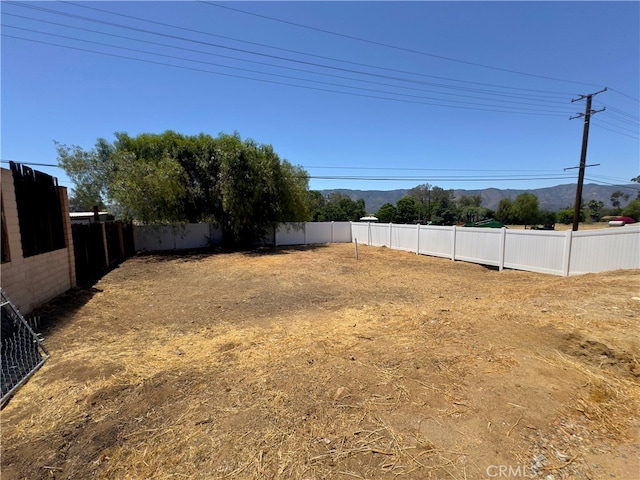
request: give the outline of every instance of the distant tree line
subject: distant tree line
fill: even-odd
[[[144,133],[134,137],[118,131],[112,143],[100,137],[91,150],[56,143],[58,162],[74,184],[70,205],[72,210],[92,210],[94,206],[105,208],[118,217],[147,224],[190,223],[206,222],[219,224],[223,230],[225,240],[234,244],[250,244],[266,236],[277,223],[311,221],[357,221],[367,214],[364,199],[353,200],[346,195],[335,193],[325,196],[308,188],[309,174],[302,168],[280,158],[271,145],[260,144],[250,139],[243,140],[237,132],[231,135],[222,133],[215,137],[203,133],[191,136],[167,131],[160,134]],[[480,195],[454,197],[453,191],[428,184],[415,186],[394,205],[386,202],[376,214],[380,222],[450,225],[494,218],[506,224],[535,224],[572,223],[573,207],[558,212],[539,211],[537,196],[525,192],[512,200],[503,198],[495,212],[481,206],[482,200]],[[640,195],[621,210],[621,201],[629,199],[628,194],[618,191],[611,195],[611,208],[606,208],[602,201],[583,202],[582,220],[597,221],[607,215],[624,215],[640,220]],[[640,176],[631,180],[640,183]]]
[[[551,226],[556,223],[569,224],[573,222],[574,210],[572,205],[556,212],[540,210],[537,196],[531,193],[522,193],[514,199],[505,198],[500,201],[495,211],[482,207],[481,195],[461,196],[455,199],[453,190],[445,190],[439,187],[425,184],[411,189],[407,195],[399,200],[395,205],[388,203],[381,206],[376,215],[380,222],[433,224],[438,225],[449,225],[495,219],[504,224],[532,226],[537,225]],[[606,208],[603,202],[598,200],[581,201],[580,221],[596,222],[607,216],[627,216],[640,221],[640,192],[637,199],[630,202],[621,209],[621,200],[627,201],[630,195],[617,191],[610,196],[611,208]],[[640,176],[631,180],[640,183]]]

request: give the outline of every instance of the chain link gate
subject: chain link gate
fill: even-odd
[[[50,356],[42,342],[42,338],[31,328],[15,306],[9,299],[4,290],[0,287],[1,311],[1,344],[0,348],[1,360],[1,367],[0,384],[1,394],[0,405],[4,405],[18,388],[27,381],[29,377],[39,369]]]

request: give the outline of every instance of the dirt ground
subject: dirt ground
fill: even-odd
[[[356,260],[352,243],[325,246],[267,249],[245,253],[205,253],[137,256],[106,275],[93,289],[70,292],[42,310],[50,359],[2,410],[2,479],[272,479],[484,479],[499,478],[582,479],[640,479],[640,271],[620,271],[567,278],[493,268],[362,245]]]

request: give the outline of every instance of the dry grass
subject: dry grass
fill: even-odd
[[[535,457],[543,452],[548,459],[539,469],[560,478],[606,478],[612,472],[624,477],[630,464],[614,454],[638,444],[640,349],[640,302],[631,300],[640,285],[640,273],[629,271],[565,278],[510,271],[499,272],[478,266],[370,247],[362,249],[356,262],[351,245],[276,250],[245,254],[140,257],[132,259],[97,283],[97,291],[70,311],[69,300],[50,307],[49,314],[57,325],[46,335],[52,358],[2,411],[2,466],[3,478],[260,478],[481,478],[489,465],[523,465],[535,469]],[[592,466],[591,455],[606,450],[612,454],[606,471]]]

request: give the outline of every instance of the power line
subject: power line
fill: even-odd
[[[317,63],[277,56],[208,42],[162,33],[90,18],[29,5],[19,5],[59,15],[80,19],[143,33],[219,48],[225,49],[241,53],[259,56],[281,61],[291,62],[299,64],[378,78],[428,86],[500,96],[515,98],[532,98],[528,95],[517,95],[472,88],[428,82],[394,76],[378,74]],[[141,42],[162,45],[157,43],[98,31],[75,26],[71,26],[63,24],[4,12],[8,15],[27,19],[44,23],[48,23],[71,28],[122,38],[126,38]],[[189,50],[194,50],[163,44],[171,48]],[[537,100],[541,102],[554,103],[559,101],[545,100]],[[292,68],[275,65],[267,64],[279,68]],[[251,62],[250,60],[234,58],[237,60]],[[456,95],[443,92],[438,92],[449,95]],[[411,87],[395,86],[402,88],[409,88]],[[7,2],[13,6],[14,2]],[[365,80],[353,80],[365,82]],[[329,75],[322,73],[318,73],[322,75]],[[205,53],[211,55],[217,54]]]
[[[598,102],[597,105],[600,106],[605,107],[609,113],[611,115],[622,118],[625,118],[626,121],[634,123],[640,123],[640,117],[636,115],[627,112],[618,108],[612,106],[608,104]],[[610,112],[614,112],[613,114]]]
[[[636,193],[640,192],[640,188],[636,188],[626,185],[620,185],[603,181],[592,178],[589,178],[585,177],[586,180],[597,183],[612,186],[614,186],[620,189],[631,191],[635,192]]]
[[[483,104],[438,98],[383,91],[361,87],[339,84],[277,74],[208,62],[152,52],[78,38],[15,26],[3,24],[4,28],[10,28],[87,43],[152,55],[198,63],[259,74],[341,87],[409,97],[457,103],[484,106],[495,106],[501,108],[520,108],[507,105],[499,105]],[[319,73],[320,75],[360,82],[385,86],[433,93],[489,101],[483,97],[464,95],[396,85],[323,73]],[[147,43],[181,50],[239,60],[237,58],[190,49],[118,35],[108,34],[100,32],[92,31],[94,33]],[[284,68],[314,74],[318,73],[307,70],[279,66],[262,62],[257,62],[249,60],[240,60],[280,68]],[[496,100],[507,103],[545,107],[536,103],[500,100]],[[551,110],[537,110],[524,108],[524,110],[552,112]],[[79,28],[83,31],[88,29]],[[554,113],[561,113],[559,110]]]
[[[617,134],[631,138],[638,140],[640,140],[640,137],[627,134],[614,129],[603,126],[597,123],[592,124],[598,128],[610,131]]]
[[[545,116],[564,116],[560,113],[545,112],[539,110],[518,108],[505,106],[495,106],[499,108],[480,108],[472,106],[448,105],[444,104],[378,96],[373,95],[342,91],[296,84],[271,80],[261,79],[239,75],[208,70],[180,65],[169,64],[152,60],[136,58],[118,54],[104,52],[37,40],[2,33],[3,37],[10,38],[52,46],[80,51],[152,64],[211,74],[266,83],[338,94],[397,102],[419,105],[435,106],[439,107],[481,111],[499,113],[506,113],[526,115]],[[483,105],[488,107],[492,107],[492,105],[468,103],[471,105]],[[450,100],[443,100],[445,101],[454,102]],[[513,110],[504,110],[510,108]]]
[[[632,129],[626,128],[604,120],[600,119],[596,120],[600,123],[605,123],[603,124],[609,125],[616,128],[620,130],[624,130],[633,133],[639,133],[638,130],[639,129]]]
[[[595,175],[591,178],[594,178],[608,180],[618,182],[622,182],[623,184],[627,184],[633,181],[631,181],[631,180],[618,177],[613,177],[602,175]],[[639,187],[640,189],[640,184]]]
[[[624,93],[618,90],[613,88],[610,88],[608,89],[618,94],[640,103],[640,100],[637,98],[630,95]]]
[[[480,169],[458,168],[413,168],[391,167],[361,167],[339,166],[310,166],[302,165],[303,168],[328,169],[360,170],[376,170],[399,171],[451,171],[474,172],[514,172],[518,173],[531,172],[542,172],[557,173],[557,170],[530,170],[508,169]]]
[[[463,64],[495,70],[520,75],[574,84],[578,84],[590,86],[598,86],[600,85],[563,79],[562,79],[501,68],[479,63],[471,62],[453,58],[420,51],[376,41],[310,26],[268,16],[242,10],[225,5],[220,5],[209,1],[201,0],[197,0],[203,3],[215,7],[229,10],[277,22],[332,35],[362,42],[375,45],[406,52],[440,59]]]
[[[485,181],[542,181],[547,180],[570,179],[575,178],[570,175],[542,176],[529,176],[525,175],[521,176],[359,176],[355,175],[351,176],[347,175],[304,175],[303,178],[334,180],[389,181],[423,181],[427,182],[442,181],[472,182]]]
[[[60,1],[63,3],[77,7],[88,9],[149,23],[201,34],[234,41],[291,53],[348,64],[361,66],[394,72],[430,78],[484,86],[489,86],[498,88],[544,93],[565,97],[572,93],[532,89],[508,86],[457,79],[391,68],[340,59],[332,57],[314,54],[286,48],[278,47],[258,42],[254,42],[236,38],[184,27],[134,16],[81,4],[65,1]]]

